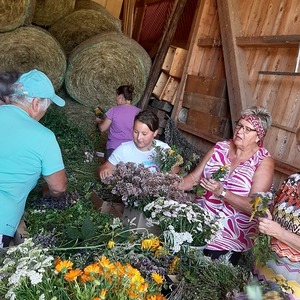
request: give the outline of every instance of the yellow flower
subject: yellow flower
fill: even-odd
[[[67,273],[65,274],[64,278],[68,281],[72,281],[76,280],[78,276],[82,275],[82,271],[79,269],[74,269],[76,270],[71,270]]]
[[[115,246],[115,242],[112,240],[111,239],[108,243],[107,247],[110,249],[111,249]]]
[[[178,268],[178,264],[180,260],[180,258],[176,256],[175,256],[172,261],[169,267],[169,270],[170,274],[174,274]]]
[[[154,252],[161,249],[162,248],[161,243],[158,239],[159,238],[152,238],[150,239],[144,239],[141,244],[141,248],[146,250],[150,250],[150,251]]]
[[[258,210],[258,208],[262,201],[262,198],[260,196],[256,196],[253,200],[253,202],[251,203],[251,207],[253,210],[250,218],[250,222],[252,220]]]
[[[163,282],[163,278],[160,274],[156,273],[152,273],[152,275],[151,275],[155,282],[159,284],[162,284]]]
[[[172,149],[169,150],[169,155],[172,155],[176,152]]]
[[[105,299],[107,291],[109,290],[105,289],[102,289],[100,293],[100,297],[101,299]]]
[[[55,267],[56,271],[59,272],[65,273],[69,270],[71,270],[73,266],[73,262],[72,262],[68,260],[62,260],[64,261],[59,261]]]

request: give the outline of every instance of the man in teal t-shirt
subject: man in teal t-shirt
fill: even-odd
[[[9,100],[11,104],[0,106],[0,118],[1,122],[0,141],[2,148],[0,155],[0,248],[8,246],[10,240],[14,235],[24,212],[26,201],[29,193],[35,186],[41,175],[45,178],[48,186],[50,195],[56,197],[61,195],[66,189],[66,176],[60,148],[53,132],[38,122],[44,115],[49,106],[52,102],[59,106],[65,106],[65,101],[56,95],[52,84],[48,77],[40,71],[34,70],[22,75],[13,87],[13,94],[9,95]]]

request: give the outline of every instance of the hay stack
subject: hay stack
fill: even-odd
[[[64,80],[64,76],[66,68],[66,58],[62,48],[58,43],[47,31],[35,26],[29,26],[27,27],[21,27],[9,32],[0,34],[0,72],[14,70],[21,72],[25,72],[35,68],[44,72],[48,75],[56,89],[60,88]]]
[[[1,1],[0,8],[0,32],[5,32],[13,30],[19,27],[24,25],[28,25],[31,23],[34,11],[35,4],[35,0],[15,0],[13,1],[9,0]]]
[[[77,10],[60,20],[54,24],[49,28],[49,32],[57,39],[64,49],[67,56],[68,57],[72,50],[77,46],[88,39],[100,33],[107,32],[116,31],[121,32],[121,27],[120,20],[113,17],[103,8],[103,11],[91,9],[81,9]]]
[[[88,106],[95,107],[99,105],[104,108],[109,108],[115,104],[115,91],[118,86],[126,84],[133,84],[135,88],[133,103],[136,104],[140,99],[145,88],[151,65],[151,61],[149,56],[146,52],[137,42],[121,33],[109,33],[101,34],[90,39],[83,43],[74,50],[69,58],[69,62],[66,74],[65,84],[67,91],[71,97],[80,103]]]
[[[76,0],[36,0],[36,7],[34,13],[33,19],[33,23],[40,26],[49,26],[53,24],[60,19],[71,13],[74,9]]]

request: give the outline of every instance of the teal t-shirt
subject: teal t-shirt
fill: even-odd
[[[34,188],[41,175],[47,176],[64,169],[60,148],[53,132],[32,118],[22,109],[13,105],[2,105],[0,108],[0,122],[1,126],[0,135],[0,143],[1,147],[0,156],[0,234],[4,234],[9,236],[13,236],[22,217],[29,192]]]

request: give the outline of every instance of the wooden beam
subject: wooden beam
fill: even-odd
[[[238,37],[236,38],[236,42],[237,46],[242,47],[282,47],[286,48],[288,47],[292,48],[296,48],[299,46],[300,40],[300,35],[280,35],[276,36],[262,36],[242,37]]]
[[[300,76],[300,73],[298,72],[289,72],[273,71],[260,71],[257,73],[264,75],[274,75],[289,76]]]
[[[222,46],[222,42],[220,38],[218,37],[216,38],[202,38],[198,39],[197,45],[200,47],[218,47]]]
[[[241,111],[250,106],[251,106],[253,96],[250,88],[246,63],[246,59],[243,50],[236,45],[236,37],[242,35],[242,31],[238,14],[237,0],[217,0],[217,4],[221,35],[222,39],[222,46],[224,59],[225,69],[228,91],[232,120],[237,120],[240,115]]]
[[[139,106],[144,110],[148,105],[152,92],[160,74],[164,59],[167,53],[169,47],[172,41],[174,35],[176,31],[179,20],[184,10],[187,0],[175,0],[173,6],[172,11],[160,43],[158,51],[151,68],[149,77],[147,83],[146,88],[140,102],[139,101]]]

